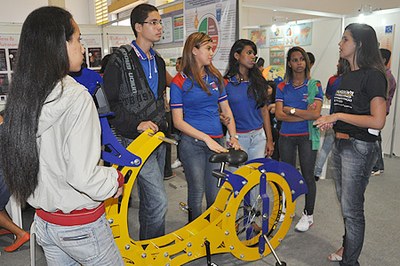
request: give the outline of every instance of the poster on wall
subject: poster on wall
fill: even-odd
[[[304,23],[302,24],[290,25],[286,27],[285,34],[285,42],[286,46],[304,46],[311,45],[312,41],[312,23]]]
[[[0,49],[0,71],[7,71],[6,57],[6,53],[5,49]]]
[[[272,80],[276,83],[278,84],[283,81],[285,73],[285,67],[280,65],[270,65],[265,68],[264,69],[262,73],[263,77],[267,80]]]
[[[171,43],[173,42],[173,28],[172,17],[164,17],[166,18],[162,18],[162,20],[163,32],[160,41],[156,44]]]
[[[96,47],[94,48],[88,48],[89,63],[89,67],[92,68],[100,67],[101,66],[102,52],[100,47]]]
[[[9,49],[9,58],[11,71],[15,70],[16,61],[17,53],[17,49]]]
[[[20,38],[19,34],[0,34],[0,71],[2,72],[0,75],[0,93],[3,94],[7,93],[8,89],[9,83],[12,77],[12,71],[15,70],[17,51],[17,49]],[[6,99],[3,96],[2,99]],[[0,103],[0,108],[2,107]]]
[[[186,33],[186,37],[192,33],[197,31],[206,33],[210,36],[213,42],[213,49],[214,53],[213,62],[214,66],[223,73],[225,72],[228,62],[230,49],[235,41],[236,35],[236,13],[237,11],[236,0],[207,0],[203,1],[193,0],[186,0],[184,3],[184,13]]]
[[[306,46],[312,44],[312,22],[308,23],[305,23],[293,25],[278,26],[275,31],[270,30],[269,39],[269,45],[270,47],[279,45],[283,45],[287,47],[298,46]]]
[[[278,65],[283,66],[285,61],[285,53],[284,49],[277,48],[275,49],[270,49],[270,64],[273,65]]]
[[[384,26],[378,27],[375,28],[379,43],[380,43],[380,48],[384,48],[389,50],[392,51],[394,39],[394,35],[395,25],[388,25]]]
[[[81,42],[84,46],[85,47],[101,47],[102,45],[102,37],[99,33],[99,35],[95,34],[97,35],[82,35],[81,38],[82,38]]]
[[[266,34],[267,36],[266,29],[262,29],[260,30],[250,30],[249,33],[249,39],[255,43],[258,49],[259,48],[265,48],[267,44],[267,41]]]
[[[184,22],[183,13],[182,13],[173,17],[173,26],[174,34],[173,32],[175,42],[183,42],[184,38]],[[183,10],[181,11],[183,12]]]
[[[8,92],[8,88],[9,84],[8,76],[5,72],[4,74],[0,74],[0,94],[6,94]]]
[[[380,43],[380,48],[384,48],[389,50],[392,52],[394,40],[395,25],[394,24],[392,25],[388,25],[379,27],[375,27],[375,29],[379,43]],[[391,61],[390,60],[388,67],[390,68]]]
[[[264,78],[268,80],[273,80],[277,83],[279,83],[284,80],[283,79],[285,74],[285,49],[284,42],[277,42],[276,45],[270,47],[269,58],[270,65],[264,69],[263,73],[262,73]],[[282,38],[278,38],[282,40],[284,39]]]
[[[161,38],[157,45],[165,45],[163,46],[165,49],[166,43],[168,47],[175,47],[183,45],[183,34],[184,30],[183,25],[183,10],[181,9],[176,11],[163,14],[161,16],[163,24],[163,33]]]
[[[182,55],[182,50],[184,38],[184,27],[183,8],[175,11],[163,14],[161,16],[163,23],[163,32],[161,40],[157,42],[155,48],[165,61],[167,70],[170,74],[175,75],[176,72],[175,67],[176,63],[176,59]]]
[[[0,48],[17,48],[18,46],[20,36],[18,35],[8,35],[0,34]]]
[[[107,35],[107,39],[110,55],[114,51],[119,47],[123,45],[130,44],[132,41],[132,35],[119,35],[109,34]]]
[[[165,62],[167,70],[173,77],[176,73],[176,68],[175,70],[176,62],[177,58],[181,56],[182,54],[182,47],[173,47],[169,48],[163,48],[157,49],[157,52],[161,55]]]
[[[89,68],[96,68],[100,67],[100,65],[102,57],[102,39],[101,35],[95,34],[91,35],[82,35],[82,40],[81,42],[85,48],[85,52],[88,56],[89,57],[84,57]]]

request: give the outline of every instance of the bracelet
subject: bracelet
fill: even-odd
[[[233,135],[235,136],[230,136],[230,138],[234,138],[238,140],[239,138],[239,136],[237,135]]]

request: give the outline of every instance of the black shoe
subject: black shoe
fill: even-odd
[[[164,180],[169,180],[175,177],[176,175],[177,174],[173,173],[172,174],[168,176],[164,176]]]
[[[316,182],[317,181],[321,178],[318,176],[314,176]]]

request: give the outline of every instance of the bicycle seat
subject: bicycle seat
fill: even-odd
[[[209,158],[209,162],[214,163],[224,163],[222,162],[228,163],[233,166],[237,166],[247,161],[248,157],[247,153],[243,150],[239,150],[229,149],[229,151],[225,153],[218,153],[214,154]]]

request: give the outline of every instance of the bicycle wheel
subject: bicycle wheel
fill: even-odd
[[[232,216],[234,219],[229,220],[231,224],[228,228],[235,232],[235,237],[230,238],[230,249],[232,254],[239,259],[248,261],[260,259],[260,256],[267,256],[271,251],[265,246],[263,254],[260,255],[259,250],[260,237],[262,237],[262,225],[263,219],[268,219],[268,231],[266,234],[272,245],[275,249],[280,244],[290,227],[294,213],[295,208],[295,204],[292,200],[289,185],[283,177],[275,173],[266,173],[267,177],[263,182],[267,182],[266,191],[270,201],[267,203],[269,207],[269,213],[263,217],[263,208],[262,199],[259,192],[260,172],[250,171],[245,175],[241,175],[249,181],[235,199],[231,198]],[[283,206],[286,206],[286,212],[282,222],[280,222]]]

